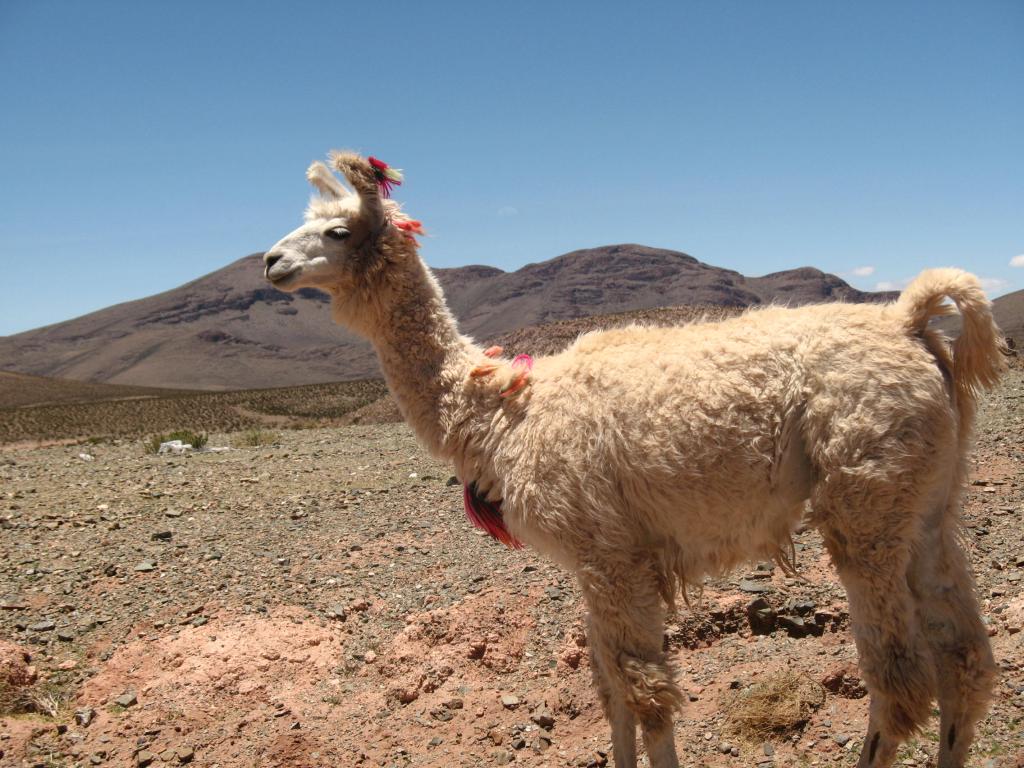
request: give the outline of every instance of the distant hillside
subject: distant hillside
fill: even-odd
[[[14,408],[35,405],[47,405],[148,398],[174,394],[181,394],[186,391],[175,389],[166,389],[87,382],[36,376],[8,371],[0,371],[0,408]]]
[[[0,338],[0,369],[32,374],[108,383],[195,389],[243,389],[357,379],[378,376],[376,358],[368,345],[332,323],[326,295],[310,290],[285,295],[264,282],[260,254],[253,254],[176,289],[32,331]],[[637,245],[616,245],[577,251],[509,273],[492,267],[474,266],[435,270],[464,331],[481,339],[527,326],[594,315],[677,305],[707,305],[742,307],[770,302],[798,304],[834,299],[857,301],[887,299],[893,295],[859,292],[837,277],[808,267],[754,278],[705,264],[683,253]]]

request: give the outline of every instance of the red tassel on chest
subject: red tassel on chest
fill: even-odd
[[[524,546],[518,539],[509,532],[504,522],[500,502],[490,502],[479,494],[474,483],[464,484],[464,503],[467,517],[474,526],[484,531],[494,538],[512,549],[520,549]]]

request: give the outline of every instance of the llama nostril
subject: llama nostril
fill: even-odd
[[[276,254],[268,253],[264,255],[265,267],[268,272],[281,258],[282,258],[283,254]]]

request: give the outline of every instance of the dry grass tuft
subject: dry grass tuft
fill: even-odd
[[[739,692],[725,703],[728,729],[738,737],[751,741],[762,741],[769,736],[790,733],[802,727],[808,720],[813,712],[824,704],[826,694],[822,686],[806,676],[790,670],[784,670],[767,676],[757,683]]]
[[[280,440],[280,434],[273,431],[257,427],[243,432],[235,436],[233,443],[236,447],[256,447],[267,446],[277,444]]]

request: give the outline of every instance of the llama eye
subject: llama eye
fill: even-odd
[[[334,240],[341,241],[347,239],[351,233],[345,227],[335,227],[325,231],[324,235],[329,238]]]

